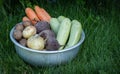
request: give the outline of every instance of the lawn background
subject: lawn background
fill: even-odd
[[[88,73],[109,74],[115,74],[120,73],[120,35],[119,31],[120,27],[120,1],[118,0],[74,0],[56,0],[56,2],[52,2],[45,0],[34,0],[36,1],[28,0],[18,0],[14,1],[10,0],[6,0],[2,1],[2,0],[0,2],[0,74],[74,74],[72,73],[80,74],[80,73],[84,74]],[[24,11],[26,7],[34,7],[34,5],[38,5],[43,8],[46,9],[49,14],[53,17],[58,17],[59,15],[63,15],[70,18],[71,20],[76,19],[80,21],[81,22],[86,35],[85,42],[83,43],[79,52],[75,59],[74,59],[70,62],[68,64],[54,67],[35,67],[30,65],[26,63],[17,55],[15,50],[14,45],[10,40],[9,34],[12,27],[19,22],[21,22],[22,17],[26,15]]]

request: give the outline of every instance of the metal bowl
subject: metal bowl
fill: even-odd
[[[55,51],[41,51],[28,48],[23,46],[16,41],[13,36],[13,32],[15,28],[16,27],[13,27],[10,33],[10,38],[13,43],[14,43],[17,54],[25,61],[30,64],[36,66],[44,66],[57,65],[64,64],[72,60],[77,54],[80,48],[80,46],[83,42],[85,38],[85,35],[83,30],[82,33],[80,41],[75,45],[69,48],[61,50]]]

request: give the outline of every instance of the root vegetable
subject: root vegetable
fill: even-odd
[[[25,12],[27,16],[32,22],[34,24],[38,23],[36,22],[40,20],[39,19],[33,9],[28,7],[28,8],[25,9]]]
[[[38,34],[46,40],[45,48],[50,51],[54,50],[58,50],[60,46],[58,42],[55,37],[55,33],[53,31],[49,30],[44,30]]]
[[[24,27],[21,23],[18,23],[15,27],[16,31],[17,30],[23,31]]]
[[[48,39],[50,37],[54,37],[55,39],[55,35],[53,31],[49,30],[44,30],[38,34],[45,39]]]
[[[48,50],[58,50],[60,46],[58,42],[55,38],[51,37],[52,38],[48,38],[46,41],[45,47],[46,46],[45,48]]]
[[[27,46],[30,48],[38,50],[43,50],[45,45],[44,39],[37,34],[35,35],[30,37],[27,41]]]
[[[24,38],[28,38],[36,34],[36,28],[33,26],[27,26],[23,31],[23,36]]]
[[[30,21],[30,19],[26,16],[25,15],[22,19],[22,21]]]
[[[35,6],[34,8],[37,15],[40,20],[49,22],[51,18],[51,17],[47,12],[45,9],[38,7],[40,6]]]
[[[50,29],[50,26],[48,22],[44,21],[39,21],[35,26],[37,30],[37,33],[39,33],[44,30]]]
[[[14,30],[13,36],[15,39],[19,41],[22,37],[22,32],[19,30]]]
[[[29,21],[23,21],[22,23],[24,26],[25,27],[32,25],[33,24]]]
[[[27,44],[27,40],[25,39],[21,39],[19,42],[21,45],[26,46]]]

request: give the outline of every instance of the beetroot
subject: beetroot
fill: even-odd
[[[55,39],[55,35],[53,31],[51,30],[44,30],[38,34],[45,39],[48,39],[50,37],[54,37]]]
[[[38,34],[46,40],[45,47],[45,49],[50,51],[54,50],[58,50],[60,46],[58,42],[55,37],[55,33],[51,30],[44,30]]]
[[[46,41],[45,48],[48,50],[58,50],[60,46],[58,42],[55,38],[51,37],[49,37]]]
[[[44,21],[38,21],[36,25],[35,26],[37,30],[37,33],[40,33],[41,31],[50,29],[50,24],[48,22]]]
[[[25,39],[21,39],[19,42],[21,45],[26,46],[27,44],[27,40]]]

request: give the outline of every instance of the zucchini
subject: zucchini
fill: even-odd
[[[73,20],[72,23],[70,34],[70,37],[67,44],[65,48],[68,48],[75,45],[76,44],[77,44],[80,39],[82,31],[82,27],[80,22],[76,20]]]
[[[69,18],[66,18],[61,22],[60,27],[57,35],[57,39],[60,45],[62,45],[59,49],[59,50],[63,49],[68,39],[71,27],[71,22]]]
[[[61,16],[58,17],[58,21],[61,23],[66,17],[65,17],[61,15]]]
[[[51,18],[50,20],[50,24],[51,28],[54,32],[56,35],[57,35],[60,23],[59,22],[57,18]]]

